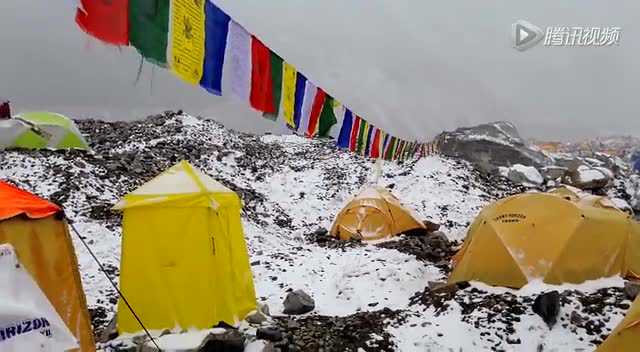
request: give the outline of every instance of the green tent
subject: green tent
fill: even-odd
[[[22,148],[29,149],[81,149],[88,150],[89,146],[73,121],[65,116],[56,113],[44,112],[31,112],[18,115],[11,119],[5,120],[0,120],[0,149]]]

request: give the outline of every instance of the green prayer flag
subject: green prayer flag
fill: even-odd
[[[393,160],[394,152],[395,154],[396,139],[395,137],[391,137],[391,139],[389,143],[390,144],[385,155],[385,160]]]
[[[360,126],[357,139],[356,149],[356,153],[360,154],[363,152],[364,146],[364,140],[366,137],[366,132],[367,124],[368,124],[365,120],[361,120]]]
[[[273,100],[275,108],[275,112],[262,114],[264,117],[275,121],[279,115],[279,110],[281,101],[282,93],[283,71],[283,59],[271,50],[270,54],[271,72],[272,85],[273,91]]]
[[[146,60],[163,67],[167,67],[167,49],[169,22],[170,0],[129,0],[129,40],[132,46],[134,46]]]
[[[337,119],[334,112],[334,100],[331,96],[326,96],[321,114],[319,119],[318,136],[321,137],[326,137],[328,136],[332,126],[337,123]]]

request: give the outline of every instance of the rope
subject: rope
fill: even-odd
[[[142,328],[147,336],[158,350],[159,351],[163,351],[158,345],[155,340],[149,332],[124,295],[118,288],[114,281],[110,277],[101,263],[85,241],[73,224],[69,220],[69,225],[85,247],[106,277],[130,311]]]

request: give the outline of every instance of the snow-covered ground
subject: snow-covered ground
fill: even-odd
[[[318,246],[305,236],[320,227],[329,228],[333,218],[347,201],[366,184],[374,181],[375,163],[347,152],[336,150],[329,142],[310,140],[296,136],[249,136],[228,131],[216,123],[188,117],[133,126],[128,137],[97,149],[94,154],[38,152],[34,153],[0,152],[0,179],[7,179],[36,194],[59,201],[98,257],[116,276],[119,263],[121,230],[118,219],[107,211],[119,198],[151,177],[147,169],[160,170],[177,161],[166,155],[167,150],[178,150],[197,167],[239,192],[245,203],[243,222],[259,301],[269,304],[273,315],[282,314],[282,302],[288,289],[303,289],[316,300],[315,314],[345,316],[364,311],[375,311],[385,307],[406,312],[406,320],[398,324],[390,322],[388,328],[399,351],[477,351],[482,350],[535,351],[542,342],[546,351],[586,351],[594,348],[584,330],[557,325],[551,332],[539,317],[529,311],[514,327],[513,339],[520,339],[520,344],[510,344],[487,335],[487,326],[477,327],[463,320],[460,306],[454,301],[443,314],[436,315],[432,308],[410,304],[410,297],[424,290],[429,281],[444,281],[447,277],[434,265],[393,249],[386,249],[371,245],[348,247],[337,249]],[[494,197],[466,163],[435,156],[403,164],[385,163],[378,184],[389,188],[406,205],[423,218],[443,224],[442,229],[450,239],[460,240],[464,238],[466,226],[486,203]],[[115,309],[115,293],[81,244],[75,239],[82,279],[90,309],[102,308],[110,317]],[[594,291],[596,286],[621,287],[623,280],[607,279],[577,287],[552,288],[560,290]],[[529,296],[550,288],[533,284],[518,291],[508,291],[517,296]],[[611,329],[622,317],[622,309],[611,316],[606,329]],[[490,294],[501,294],[504,290],[473,284],[477,288]],[[102,130],[97,128],[89,134],[95,144]],[[572,306],[563,306],[563,315],[570,315]],[[120,160],[134,160],[124,166],[114,165]],[[471,313],[481,315],[484,311]]]

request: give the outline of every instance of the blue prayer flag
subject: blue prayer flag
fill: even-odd
[[[204,62],[203,73],[200,84],[203,88],[213,94],[220,96],[222,89],[222,76],[229,25],[230,17],[214,4],[210,1],[205,1],[205,58]]]

